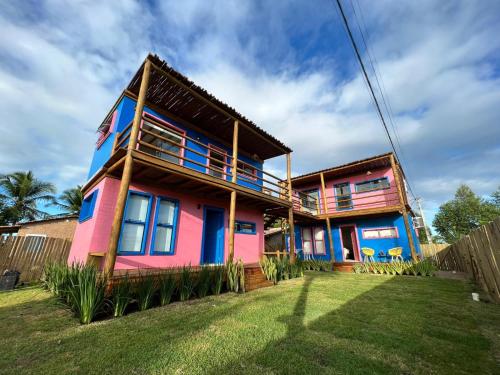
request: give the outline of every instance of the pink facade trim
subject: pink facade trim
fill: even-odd
[[[101,135],[96,143],[96,149],[99,149],[101,146],[106,140],[113,132],[115,127],[116,120],[118,113],[118,112],[116,109],[113,113],[110,125],[107,132],[105,134],[101,134]]]

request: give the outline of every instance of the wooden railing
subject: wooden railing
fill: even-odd
[[[200,172],[205,173],[219,179],[232,182],[233,156],[224,150],[211,146],[189,136],[181,130],[162,122],[163,121],[145,113],[141,125],[137,141],[137,150],[144,152],[169,162]],[[254,165],[237,158],[237,184],[262,192],[281,199],[288,200],[288,188],[280,178]],[[123,131],[117,134],[114,151],[127,146],[130,136],[131,123]]]
[[[353,192],[347,195],[337,196],[327,195],[325,200],[320,196],[319,198],[309,194],[294,190],[293,193],[293,204],[294,210],[314,215],[327,214],[352,210],[358,210],[372,208],[377,208],[400,205],[398,193],[394,186],[388,189],[378,190],[374,190],[363,192]],[[319,196],[322,191],[318,191]]]

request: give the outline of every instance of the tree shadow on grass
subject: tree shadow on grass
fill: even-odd
[[[310,274],[305,277],[300,294],[295,301],[293,312],[276,318],[276,324],[286,323],[286,334],[281,339],[270,342],[264,348],[238,360],[215,367],[206,372],[211,374],[232,373],[249,373],[314,374],[318,373],[361,374],[409,374],[448,373],[452,374],[495,373],[495,364],[488,355],[489,342],[478,331],[470,311],[461,310],[457,300],[463,297],[464,291],[455,287],[434,292],[431,287],[429,291],[422,293],[422,288],[430,286],[425,283],[434,283],[432,279],[385,277],[385,281],[315,319],[308,319],[309,306],[319,302],[310,300],[310,290],[318,276]],[[436,318],[435,311],[441,311],[442,315]]]

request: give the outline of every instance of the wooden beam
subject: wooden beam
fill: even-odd
[[[327,216],[325,219],[327,227],[328,236],[329,242],[329,248],[332,262],[335,262],[334,246],[333,241],[333,237],[332,235],[330,219]],[[321,185],[322,194],[323,198],[323,211],[326,216],[328,213],[327,201],[326,196],[326,189],[324,175],[323,173],[320,173]]]
[[[196,91],[192,88],[186,85],[166,71],[152,63],[153,68],[158,71],[167,78],[167,79],[186,90],[199,99],[223,114],[224,115],[236,121],[242,121],[235,116],[231,114]],[[267,142],[271,144],[284,153],[290,150],[285,148],[273,141],[267,138],[262,134],[258,132],[249,125],[242,122],[242,125],[255,135]]]
[[[293,206],[293,196],[291,180],[291,153],[286,153],[287,169],[287,175],[288,197],[289,201],[292,206],[288,208],[288,216],[289,232],[290,244],[289,248],[290,254],[290,261],[292,264],[295,263],[296,258],[295,249],[295,234],[294,229]]]
[[[396,163],[394,155],[391,154],[390,159],[396,185],[399,197],[402,212],[403,220],[404,218],[405,229],[410,247],[411,255],[413,260],[418,260],[417,256],[414,242],[408,217],[408,212],[406,208],[406,202],[404,188],[401,183],[400,176],[397,163]]]
[[[232,263],[234,256],[234,248],[235,226],[235,215],[237,194],[235,189],[231,193],[230,201],[229,222],[229,259]],[[237,184],[237,174],[238,152],[238,138],[239,124],[238,120],[235,120],[233,130],[232,160],[232,183]]]
[[[136,147],[139,130],[148,87],[151,67],[150,59],[146,59],[143,72],[137,104],[135,111],[133,123],[131,130],[124,167],[120,184],[119,192],[117,198],[108,249],[105,260],[104,269],[104,275],[109,279],[112,277],[116,260],[116,257],[123,218],[125,206],[133,170],[133,161],[132,152]]]

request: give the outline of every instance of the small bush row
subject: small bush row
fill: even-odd
[[[307,260],[303,261],[303,266],[305,270],[320,271],[324,271],[328,272],[333,270],[333,267],[332,262],[324,260],[320,260],[310,259],[312,260]]]
[[[398,275],[429,276],[433,276],[437,268],[433,262],[427,259],[428,260],[416,261],[399,261],[387,263],[383,262],[367,262],[354,265],[353,272],[358,273],[366,273],[383,274]]]
[[[297,258],[295,263],[292,264],[288,255],[283,256],[279,257],[268,257],[265,255],[263,255],[259,262],[261,270],[266,277],[267,280],[271,281],[275,284],[278,284],[279,281],[303,276],[303,263],[301,259]]]
[[[137,310],[142,311],[157,306],[163,306],[175,301],[186,301],[192,298],[202,298],[211,294],[216,295],[228,291],[245,292],[244,271],[243,262],[239,259],[236,263],[229,262],[224,266],[206,266],[195,269],[189,266],[185,266],[180,269],[170,269],[158,274],[143,273],[133,279],[127,275],[113,281],[113,285],[110,289],[107,282],[94,266],[75,263],[71,265],[52,263],[45,266],[42,282],[44,288],[51,292],[67,304],[79,319],[82,324],[88,324],[101,316],[121,317],[129,311]]]

